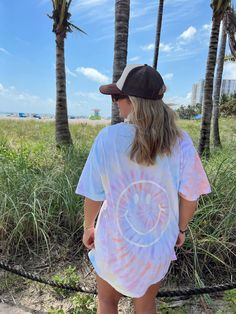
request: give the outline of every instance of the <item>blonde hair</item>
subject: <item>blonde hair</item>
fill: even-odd
[[[157,155],[171,154],[172,148],[176,142],[178,137],[181,137],[181,131],[177,126],[175,121],[177,116],[174,111],[161,100],[152,100],[129,96],[129,98],[132,104],[132,108],[127,118],[129,123],[134,124],[136,129],[135,136],[132,145],[130,155],[130,159],[140,164],[148,166],[155,164]],[[165,91],[165,86],[163,86],[162,93]]]

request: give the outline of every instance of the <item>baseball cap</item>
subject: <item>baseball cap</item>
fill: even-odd
[[[134,96],[147,99],[160,99],[164,96],[159,94],[159,93],[164,84],[164,82],[159,72],[150,66],[146,64],[142,65],[138,64],[130,64],[125,67],[121,76],[117,82],[115,83],[100,86],[99,90],[102,94],[113,95],[125,95]]]

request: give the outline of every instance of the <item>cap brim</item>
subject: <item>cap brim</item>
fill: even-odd
[[[99,89],[102,94],[111,95],[117,95],[122,94],[122,91],[119,89],[118,88],[115,83],[111,84],[99,86],[101,87]]]

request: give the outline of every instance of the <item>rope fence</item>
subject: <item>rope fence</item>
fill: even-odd
[[[30,273],[23,270],[16,269],[16,267],[12,266],[5,262],[0,261],[0,268],[4,270],[34,281],[55,287],[72,291],[93,294],[97,295],[97,291],[90,291],[84,290],[79,286],[73,286],[55,282],[55,281],[43,278],[35,274]],[[194,295],[198,295],[219,292],[224,291],[236,288],[236,281],[231,283],[221,284],[220,285],[210,286],[199,288],[191,288],[183,290],[161,291],[158,293],[158,297],[171,297],[182,296],[189,297]]]

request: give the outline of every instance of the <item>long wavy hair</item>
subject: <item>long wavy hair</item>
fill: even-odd
[[[149,166],[155,164],[157,155],[170,155],[173,147],[179,137],[181,137],[181,130],[176,124],[176,120],[177,116],[173,110],[161,100],[152,100],[129,96],[129,98],[132,104],[132,108],[127,118],[128,122],[134,124],[136,130],[130,153],[130,159],[142,165]],[[161,94],[165,93],[166,88],[164,85],[160,93]]]

